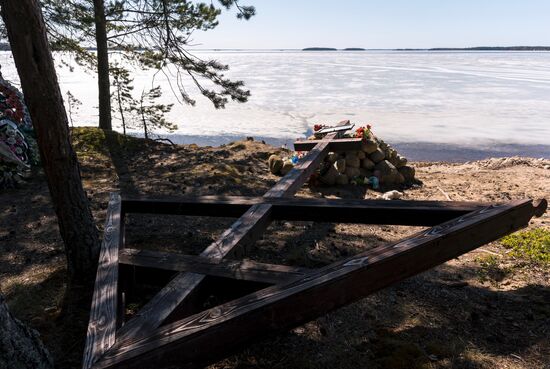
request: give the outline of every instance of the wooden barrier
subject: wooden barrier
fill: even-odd
[[[118,194],[112,194],[108,210],[107,224],[100,259],[85,350],[83,368],[134,368],[197,367],[216,360],[261,336],[296,326],[410,276],[421,272],[521,228],[527,225],[531,217],[543,215],[547,205],[545,199],[534,204],[530,199],[501,204],[457,202],[302,199],[291,197],[305,182],[322,161],[343,131],[330,133],[322,140],[317,141],[303,160],[262,197],[209,196],[194,198],[125,198],[121,200]],[[432,227],[397,243],[376,248],[317,270],[246,261],[235,259],[258,239],[273,220],[301,220],[347,223],[410,225]],[[198,256],[124,248],[123,218],[128,213],[175,214],[198,216],[239,217],[231,226]],[[124,291],[117,290],[118,263],[127,266],[146,267],[178,272],[133,318],[122,324],[124,312]],[[177,312],[187,304],[193,304],[193,297],[206,276],[265,283],[271,286],[232,301],[181,319]]]

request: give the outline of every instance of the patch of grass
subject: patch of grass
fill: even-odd
[[[501,239],[500,242],[503,246],[511,250],[510,255],[514,257],[526,260],[537,264],[550,265],[550,230],[539,228],[535,229],[529,230],[512,234]]]
[[[496,282],[500,282],[510,274],[514,271],[509,267],[503,267],[501,264],[500,258],[494,255],[489,255],[487,256],[479,257],[474,260],[480,264],[480,268],[478,271],[478,277],[481,282],[491,281]]]
[[[106,156],[114,153],[119,154],[123,151],[131,154],[136,151],[142,150],[146,145],[146,140],[130,136],[125,136],[119,133],[113,131],[107,132],[101,129],[92,127],[77,127],[71,129],[71,139],[73,147],[79,157],[87,157],[96,158]]]

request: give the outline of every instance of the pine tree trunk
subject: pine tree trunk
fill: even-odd
[[[67,117],[58,83],[53,61],[47,38],[39,0],[0,0],[1,10],[25,98],[37,137],[42,163],[57,216],[61,235],[64,242],[70,279],[73,284],[88,285],[94,278],[99,252],[99,241],[97,231],[82,184],[76,155],[70,143]]]
[[[98,65],[98,80],[99,102],[99,128],[106,130],[112,130],[111,113],[110,88],[108,52],[106,24],[106,20],[103,0],[93,0],[94,4],[94,10],[96,33],[97,59]]]
[[[1,293],[0,295],[0,368],[21,369],[53,369],[53,363],[49,353],[42,343],[37,332],[30,328],[17,319],[10,313]]]

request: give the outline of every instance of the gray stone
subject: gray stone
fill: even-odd
[[[361,151],[357,151],[356,154],[359,159],[362,160],[366,158],[366,156],[365,152]]]
[[[362,160],[361,167],[365,169],[370,170],[374,169],[375,165],[375,163],[371,160],[368,158],[366,158]]]
[[[383,160],[376,165],[375,169],[379,174],[380,182],[387,185],[395,184],[399,184],[404,182],[404,178],[398,171],[396,167],[387,160]]]
[[[360,166],[360,160],[355,153],[347,153],[346,156],[345,161],[346,159],[346,167],[359,168]]]
[[[335,182],[336,182],[337,185],[346,185],[349,183],[349,179],[347,175],[343,174],[339,174],[336,178]]]
[[[379,171],[381,175],[386,175],[397,170],[394,165],[389,162],[388,160],[383,160],[376,164],[375,169],[375,170]]]
[[[332,165],[331,165],[326,172],[320,177],[320,181],[325,184],[328,185],[334,185],[337,177],[340,174],[336,168]]]
[[[281,175],[285,175],[293,169],[294,165],[289,161],[285,161],[280,171]]]
[[[378,148],[377,150],[370,154],[370,158],[374,163],[378,163],[384,160],[385,159],[385,155],[382,149]]]
[[[360,173],[359,168],[349,167],[347,167],[345,173],[350,179],[360,175]]]
[[[399,168],[398,169],[399,173],[403,175],[405,182],[410,183],[414,181],[415,179],[415,170],[412,166],[408,166],[406,165]]]
[[[396,163],[394,165],[398,168],[402,167],[406,165],[408,161],[406,157],[399,155],[397,155],[396,159]]]
[[[362,147],[362,151],[366,153],[366,154],[370,154],[377,150],[378,149],[378,145],[374,140],[370,139],[365,139],[367,140],[363,140]]]
[[[269,169],[272,174],[278,174],[283,166],[283,161],[278,155],[272,154],[268,159],[268,163]]]

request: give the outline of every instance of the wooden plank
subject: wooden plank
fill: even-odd
[[[355,125],[350,123],[350,120],[343,120],[336,126],[323,128],[316,133],[318,133],[323,134],[335,132],[344,132],[353,128]]]
[[[115,345],[97,364],[96,368],[122,368],[151,367],[162,368],[174,365],[181,367],[194,367],[214,361],[244,344],[267,334],[284,330],[308,321],[387,286],[428,269],[503,236],[527,225],[532,216],[544,211],[546,203],[542,202],[535,207],[530,200],[521,200],[506,204],[484,208],[419,233],[415,236],[391,245],[382,246],[329,266],[298,280],[279,286],[273,286],[159,328],[149,337]]]
[[[380,200],[317,199],[295,199],[284,201],[277,200],[271,202],[273,206],[273,218],[277,220],[298,221],[305,221],[366,224],[418,226],[433,226],[481,208],[487,205],[478,203],[464,203],[460,204],[429,202],[431,201],[406,201],[396,200],[392,201]]]
[[[123,208],[129,212],[190,215],[197,216],[216,216],[243,215],[251,206],[263,203],[273,204],[273,210],[272,219],[277,220],[291,220],[367,224],[381,224],[423,226],[432,226],[489,205],[485,203],[470,202],[411,201],[397,200],[392,201],[378,200],[347,199],[303,198],[274,198],[227,196],[204,196],[192,198],[172,198],[150,199],[141,198],[123,199]]]
[[[123,210],[127,213],[169,214],[174,214],[196,216],[227,217],[240,217],[252,206],[264,202],[262,197],[221,196],[220,196],[206,196],[186,198],[184,197],[165,197],[167,196],[153,198],[133,197],[123,197],[122,202]]]
[[[115,335],[117,320],[117,307],[118,263],[119,243],[121,239],[120,229],[121,225],[121,199],[119,193],[111,193],[107,211],[104,235],[99,257],[91,309],[83,358],[83,369],[89,369],[115,342]]]
[[[262,263],[248,260],[224,260],[217,262],[207,258],[195,256],[174,253],[145,250],[129,249],[119,251],[119,259],[121,264],[183,272],[191,272],[200,274],[242,280],[273,284],[283,283],[303,276],[312,270],[305,268]]]
[[[201,274],[183,272],[178,274],[160,291],[130,320],[118,331],[118,341],[124,341],[144,337],[161,324],[204,278]],[[215,241],[202,252],[200,256],[214,260],[220,260],[229,254],[235,247],[250,245],[258,239],[271,221],[270,217],[272,206],[268,204],[261,204],[253,206]]]
[[[363,139],[359,138],[348,138],[344,139],[327,140],[325,139],[319,140],[310,140],[294,141],[294,147],[295,151],[309,151],[313,149],[317,143],[328,143],[329,151],[354,151],[361,150],[362,144]]]

